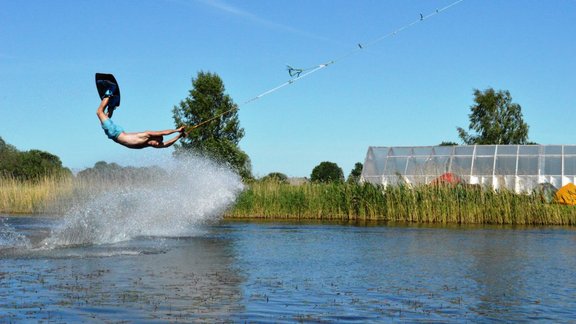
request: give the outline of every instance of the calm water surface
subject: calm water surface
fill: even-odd
[[[448,322],[527,321],[576,322],[576,230],[569,228],[527,228],[400,226],[362,226],[327,224],[253,223],[226,222],[198,228],[190,236],[168,237],[140,237],[113,244],[88,244],[73,246],[47,246],[42,243],[60,221],[56,219],[33,217],[0,217],[0,322],[44,321],[51,322],[101,321],[160,322],[388,322]]]

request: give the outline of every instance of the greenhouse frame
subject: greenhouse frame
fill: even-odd
[[[495,189],[505,188],[519,193],[532,191],[543,184],[550,185],[559,188],[569,183],[574,183],[576,179],[576,145],[461,145],[455,146],[393,147],[369,147],[361,176],[361,181],[385,186],[403,183],[408,185],[429,184],[447,174],[453,175],[465,183],[489,186]]]

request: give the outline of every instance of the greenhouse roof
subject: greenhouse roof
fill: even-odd
[[[576,180],[576,145],[464,145],[460,146],[391,147],[369,147],[367,153],[361,178],[365,182],[386,185],[402,183],[411,184],[427,184],[446,173],[456,174],[466,183],[488,185],[496,189],[504,187],[519,192],[532,190],[542,183],[548,183],[557,188]]]

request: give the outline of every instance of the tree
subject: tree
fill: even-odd
[[[227,163],[244,178],[252,178],[250,160],[248,155],[237,146],[244,135],[244,130],[240,127],[237,112],[238,107],[233,101],[229,95],[225,94],[224,84],[220,77],[216,74],[201,71],[192,82],[193,87],[189,92],[189,96],[173,108],[173,117],[177,127],[184,125],[190,127],[206,122],[199,127],[191,129],[186,138],[181,139],[179,144],[175,145],[175,154],[178,156],[193,151],[198,152],[220,162]]]
[[[20,161],[19,168],[16,173],[18,178],[30,180],[38,180],[45,176],[71,176],[72,174],[70,170],[63,167],[60,158],[57,156],[47,152],[38,150],[29,150],[31,151],[24,152],[20,154]]]
[[[0,136],[0,176],[7,175],[14,176],[14,171],[18,168],[19,162],[19,157],[20,153],[14,146],[7,143]]]
[[[264,181],[274,181],[279,183],[286,184],[288,183],[288,178],[285,174],[278,172],[272,172],[261,179]]]
[[[30,180],[35,181],[47,176],[59,176],[63,177],[72,175],[71,171],[67,168],[63,167],[59,157],[47,152],[33,149],[25,152],[20,151],[13,146],[6,143],[0,136],[0,176],[7,176],[22,180]]]
[[[439,146],[457,146],[458,144],[454,142],[450,141],[444,141],[440,143]]]
[[[498,91],[491,88],[481,91],[477,89],[474,90],[475,104],[470,107],[471,111],[469,115],[470,122],[469,129],[476,134],[470,134],[460,127],[457,128],[460,137],[464,143],[469,145],[476,144],[526,144],[528,141],[528,125],[524,122],[520,105],[512,102],[512,98],[509,91]]]
[[[91,182],[100,182],[129,184],[159,182],[167,176],[167,172],[163,169],[157,166],[145,167],[135,167],[129,166],[125,167],[121,166],[116,163],[108,163],[104,161],[99,161],[95,163],[94,167],[85,169],[81,171],[77,174],[77,178]]]
[[[311,176],[311,181],[316,182],[322,182],[326,183],[331,182],[344,182],[344,177],[342,169],[335,163],[326,161],[321,163],[313,169]]]
[[[363,169],[363,167],[362,163],[358,162],[356,162],[354,167],[351,171],[348,177],[347,182],[350,184],[355,184],[359,183],[361,174]]]

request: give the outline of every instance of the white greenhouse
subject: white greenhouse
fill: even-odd
[[[413,184],[429,184],[445,174],[454,175],[466,183],[490,186],[495,189],[506,188],[518,193],[530,191],[543,184],[549,184],[557,188],[561,187],[576,180],[576,145],[467,145],[463,146],[392,147],[369,147],[366,157],[361,177],[362,181],[386,186],[400,183]]]

